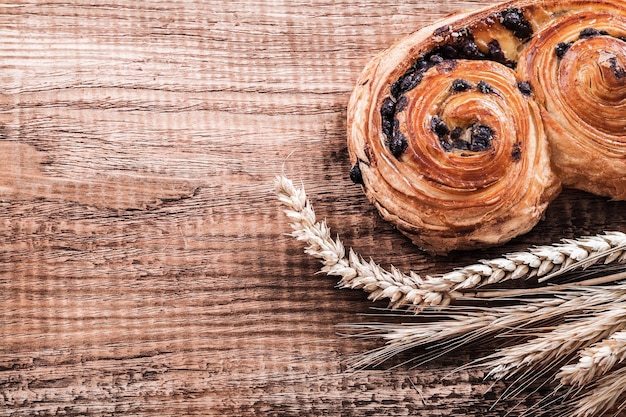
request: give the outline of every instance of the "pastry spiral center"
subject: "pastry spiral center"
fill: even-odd
[[[521,142],[536,134],[535,117],[528,105],[528,99],[518,87],[514,72],[504,65],[491,61],[457,60],[453,67],[444,63],[435,66],[424,72],[422,82],[414,88],[402,94],[394,105],[392,139],[387,136],[381,146],[386,146],[398,160],[397,169],[406,169],[418,172],[435,187],[445,187],[456,195],[484,190],[497,183],[508,180],[527,168],[531,155]],[[401,142],[403,151],[399,159],[394,152]],[[391,106],[391,102],[387,99],[382,107]]]
[[[562,57],[558,70],[559,90],[562,94],[563,100],[568,107],[574,110],[585,123],[603,132],[617,134],[626,131],[626,119],[622,116],[626,111],[626,42],[619,39],[607,36],[600,36],[589,39],[582,39],[574,43]]]

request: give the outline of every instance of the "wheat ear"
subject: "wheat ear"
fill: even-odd
[[[603,235],[587,237],[575,240],[567,240],[551,246],[540,246],[525,252],[512,253],[493,260],[484,260],[480,263],[456,270],[444,275],[423,278],[411,270],[407,276],[392,266],[389,272],[372,261],[368,262],[350,248],[347,257],[345,247],[338,237],[333,240],[325,220],[318,222],[312,206],[303,188],[297,188],[286,176],[276,176],[275,189],[279,199],[287,208],[286,215],[291,220],[292,236],[307,244],[306,253],[322,261],[322,272],[340,277],[339,286],[343,288],[362,289],[368,293],[371,300],[389,299],[391,308],[407,307],[418,312],[429,306],[443,307],[460,297],[473,297],[462,293],[483,284],[538,275],[549,277],[579,267],[584,267],[602,260],[606,263],[626,261],[626,234],[619,232],[608,232]]]
[[[545,281],[577,268],[585,268],[599,262],[607,264],[614,262],[626,262],[626,234],[619,232],[607,232],[599,235],[583,237],[578,239],[566,239],[559,243],[531,248],[525,252],[518,252],[507,254],[500,258],[479,261],[479,263],[455,270],[445,274],[426,278],[423,288],[433,291],[445,292],[450,291],[466,291],[488,284],[492,284],[513,279],[526,279],[538,276],[540,281]]]
[[[557,376],[560,380],[562,384],[576,386],[584,386],[600,376],[605,374],[611,370],[618,364],[622,363],[626,358],[626,329],[615,333],[609,337],[583,350],[580,354],[578,362],[574,364],[563,366]]]
[[[623,415],[622,413],[626,408],[626,401],[618,402],[623,396],[626,390],[626,367],[622,367],[609,373],[600,379],[582,396],[576,400],[572,406],[572,410],[568,417],[587,417],[600,416],[610,410],[614,412],[613,416]]]
[[[436,314],[439,320],[416,323],[372,323],[344,325],[340,327],[347,331],[356,332],[352,337],[379,338],[386,341],[385,345],[359,356],[350,366],[355,369],[378,365],[397,354],[416,347],[436,345],[442,349],[435,352],[431,349],[424,359],[428,360],[479,339],[497,334],[501,337],[508,335],[512,337],[527,336],[524,332],[533,332],[535,328],[561,319],[595,311],[604,311],[616,301],[626,303],[626,286],[615,285],[603,287],[578,288],[558,293],[554,293],[547,289],[546,294],[549,298],[542,299],[518,297],[522,304],[509,306],[485,308],[459,307],[451,307]],[[431,315],[436,313],[429,310],[425,313]]]
[[[487,357],[483,364],[491,369],[489,375],[498,379],[507,378],[529,369],[534,370],[547,371],[551,369],[562,360],[569,358],[580,349],[599,341],[626,327],[626,301],[622,300],[618,301],[609,296],[611,303],[596,311],[585,307],[585,314],[572,321],[561,324],[551,329],[542,329],[538,336],[521,344],[504,348]]]
[[[536,320],[544,320],[558,316],[572,308],[576,309],[576,300],[570,301],[563,299],[547,299],[545,300],[535,300],[534,304],[488,309],[464,309],[460,311],[443,313],[443,319],[421,323],[371,323],[344,325],[339,327],[345,330],[358,333],[349,336],[365,338],[380,338],[386,340],[385,345],[361,355],[349,364],[351,369],[358,369],[370,366],[376,366],[405,351],[422,346],[437,345],[443,349],[435,351],[431,350],[422,358],[413,358],[412,361],[426,361],[486,336],[511,329]]]
[[[290,179],[283,176],[277,176],[275,183],[275,187],[279,200],[287,207],[286,214],[291,221],[292,235],[297,239],[306,243],[305,252],[313,257],[321,260],[323,264],[322,272],[335,276],[341,277],[339,285],[345,288],[362,289],[370,294],[369,298],[375,300],[388,298],[392,308],[398,308],[404,306],[419,308],[426,305],[445,305],[449,303],[452,294],[445,294],[420,289],[423,281],[419,275],[413,272],[407,275],[392,267],[391,272],[387,271],[372,261],[366,262],[350,248],[348,255],[343,244],[338,237],[334,241],[331,237],[330,230],[325,221],[318,222],[314,211],[303,188],[297,188]]]

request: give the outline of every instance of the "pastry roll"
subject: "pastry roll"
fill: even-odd
[[[559,192],[560,184],[551,167],[547,143],[539,109],[532,97],[532,87],[518,78],[514,69],[517,59],[517,47],[533,32],[531,27],[523,27],[516,33],[503,25],[502,9],[488,9],[480,12],[455,16],[409,35],[375,57],[360,75],[348,106],[348,148],[352,164],[351,177],[364,185],[365,192],[384,218],[390,221],[416,244],[429,252],[443,254],[455,249],[470,249],[500,244],[532,228],[540,219],[547,205]]]
[[[617,198],[624,198],[626,187],[625,133],[626,49],[624,25],[626,8],[622,2],[580,1],[576,2],[548,1],[541,2],[515,1],[473,12],[461,13],[410,34],[373,58],[361,73],[348,105],[348,146],[352,167],[350,177],[360,185],[382,215],[427,252],[443,254],[456,249],[471,249],[501,244],[531,229],[538,222],[549,203],[558,195],[562,184]]]
[[[552,161],[556,171],[565,186],[584,190],[596,194],[622,200],[626,199],[626,6],[622,1],[610,2],[578,2],[568,8],[568,2],[556,3],[548,10],[551,16],[542,26],[540,36],[534,36],[520,55],[518,65],[518,76],[530,82],[534,90],[535,99],[540,106],[543,120],[552,153]]]

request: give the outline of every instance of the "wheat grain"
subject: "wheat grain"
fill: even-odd
[[[623,396],[626,390],[626,366],[609,373],[597,381],[585,394],[577,399],[572,405],[572,410],[567,417],[587,417],[600,416],[610,410],[614,412],[613,416],[623,415],[622,413],[626,408],[626,401],[618,402]]]
[[[389,299],[391,308],[406,307],[417,312],[429,306],[444,307],[460,297],[472,297],[472,294],[463,293],[479,286],[511,279],[527,278],[535,275],[551,277],[575,268],[582,268],[598,262],[626,262],[626,234],[619,232],[608,232],[602,235],[586,237],[574,240],[566,240],[556,245],[535,247],[526,252],[516,252],[491,260],[483,260],[476,264],[439,276],[428,276],[423,278],[411,270],[407,276],[392,266],[389,272],[372,261],[368,262],[350,248],[346,257],[346,250],[338,236],[334,241],[330,234],[330,230],[325,221],[318,222],[312,206],[303,188],[297,188],[286,176],[276,176],[275,187],[279,199],[288,209],[284,211],[291,222],[292,236],[306,243],[305,253],[321,260],[324,265],[322,271],[329,275],[341,277],[338,285],[343,288],[364,289],[372,300]]]
[[[447,305],[454,294],[450,292],[445,294],[420,289],[423,281],[419,275],[413,272],[407,275],[392,267],[390,272],[371,261],[367,262],[360,256],[350,249],[348,255],[343,244],[338,237],[334,241],[331,237],[330,230],[325,221],[317,222],[314,210],[303,189],[295,187],[292,181],[283,176],[277,176],[275,183],[275,187],[279,200],[289,208],[284,212],[291,221],[292,235],[297,239],[306,243],[305,252],[313,257],[321,260],[324,265],[321,271],[329,275],[342,277],[338,284],[345,288],[362,289],[370,293],[369,298],[375,300],[386,298],[390,300],[391,308],[398,308],[405,306],[416,309],[420,309],[428,305]]]
[[[457,269],[443,275],[426,277],[423,288],[433,291],[445,292],[450,291],[466,291],[487,284],[492,284],[514,279],[527,279],[535,276],[542,277],[539,281],[545,281],[577,268],[585,268],[599,262],[609,263],[626,261],[626,234],[619,232],[607,232],[599,235],[583,237],[578,239],[565,239],[561,243],[531,248],[526,252],[518,252],[507,254],[500,258],[479,261],[480,263]]]
[[[578,362],[574,364],[563,366],[557,376],[563,384],[577,386],[582,386],[587,384],[596,378],[607,373],[617,365],[626,359],[626,331],[622,330],[615,333],[609,337],[583,350],[580,354]]]
[[[585,308],[585,315],[566,323],[555,326],[552,330],[544,329],[536,337],[521,344],[504,348],[487,357],[484,365],[491,369],[488,375],[500,379],[513,376],[529,367],[533,369],[546,369],[551,368],[561,361],[569,358],[580,349],[599,341],[626,327],[626,304],[624,300],[614,302],[614,298],[609,296],[606,300],[613,301],[598,311],[591,311]]]
[[[470,299],[475,298],[503,298],[520,295],[525,296],[540,294],[544,294],[546,291],[546,287],[540,287],[536,288],[508,289],[498,289],[487,291],[473,291],[463,293],[463,296]],[[586,280],[571,282],[559,285],[554,285],[549,287],[551,291],[557,291],[575,288],[576,287],[585,287],[608,284],[609,283],[621,281],[626,279],[626,271],[621,270],[621,272],[610,274],[606,273],[602,275],[592,278]]]

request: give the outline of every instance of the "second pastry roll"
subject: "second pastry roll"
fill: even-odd
[[[534,87],[535,98],[539,104],[551,147],[554,166],[564,185],[621,200],[626,199],[626,11],[621,2],[607,2],[578,3],[578,7],[554,6],[554,16],[530,42],[521,54],[518,65],[519,77],[528,80]]]

